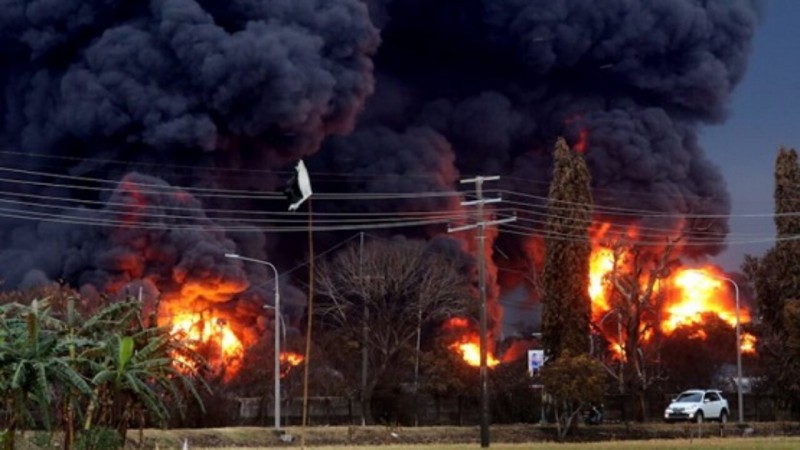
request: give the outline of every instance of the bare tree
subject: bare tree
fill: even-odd
[[[645,395],[647,389],[660,379],[659,350],[662,340],[660,324],[664,298],[664,291],[659,284],[669,276],[677,260],[674,256],[676,246],[684,236],[668,239],[663,247],[648,247],[622,239],[610,244],[614,256],[612,269],[605,277],[610,288],[610,310],[595,326],[602,333],[618,344],[614,365],[606,363],[607,372],[617,381],[620,393],[631,392],[637,397],[637,414],[642,420],[646,412]]]
[[[334,258],[323,263],[317,274],[318,303],[314,312],[320,319],[325,345],[330,349],[335,349],[338,370],[352,381],[351,385],[358,387],[361,375],[358,369],[365,345],[369,369],[369,374],[361,396],[366,421],[372,422],[370,403],[377,386],[409,365],[407,361],[419,361],[419,336],[427,325],[440,322],[451,316],[464,314],[471,300],[470,282],[467,276],[459,272],[454,261],[434,251],[423,241],[400,240],[396,241],[374,241],[363,247],[352,246],[336,254]]]

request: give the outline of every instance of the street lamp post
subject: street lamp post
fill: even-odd
[[[738,421],[741,425],[744,421],[743,416],[742,369],[741,354],[740,308],[739,287],[735,281],[724,276],[714,275],[719,279],[729,282],[734,286],[735,294],[735,310],[736,320],[735,324],[736,344],[737,368],[737,380],[736,384],[737,390],[738,412]]]
[[[274,347],[274,427],[276,431],[280,430],[280,329],[280,323],[281,319],[280,306],[279,281],[279,275],[275,266],[269,262],[232,253],[226,253],[224,257],[228,258],[251,262],[268,266],[274,271],[274,304],[275,314]]]

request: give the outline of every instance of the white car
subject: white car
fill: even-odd
[[[666,409],[664,415],[664,420],[668,422],[680,420],[687,420],[701,423],[705,420],[718,420],[723,423],[727,422],[729,411],[728,403],[719,390],[687,390],[675,397]]]

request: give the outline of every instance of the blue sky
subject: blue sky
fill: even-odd
[[[732,203],[731,231],[727,250],[712,260],[730,272],[738,270],[745,254],[760,255],[771,246],[772,242],[740,243],[774,237],[774,225],[771,217],[742,217],[747,214],[771,214],[773,210],[773,173],[775,156],[780,146],[800,149],[800,47],[800,0],[773,0],[767,4],[763,21],[757,32],[746,76],[734,92],[728,120],[721,125],[709,126],[701,129],[701,143],[710,159],[719,166],[727,180]]]

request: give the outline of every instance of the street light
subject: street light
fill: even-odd
[[[735,323],[737,366],[737,380],[736,384],[737,390],[738,412],[738,421],[741,425],[744,421],[743,414],[742,374],[740,327],[740,309],[739,288],[736,282],[733,280],[724,276],[716,275],[712,275],[717,278],[729,282],[734,286],[735,292],[735,303],[736,323]]]
[[[275,286],[274,287],[274,306],[276,318],[275,320],[274,343],[274,426],[276,431],[280,430],[280,335],[280,322],[282,318],[280,312],[279,275],[275,266],[269,262],[232,253],[226,253],[224,257],[228,258],[251,262],[268,266],[273,270]]]

